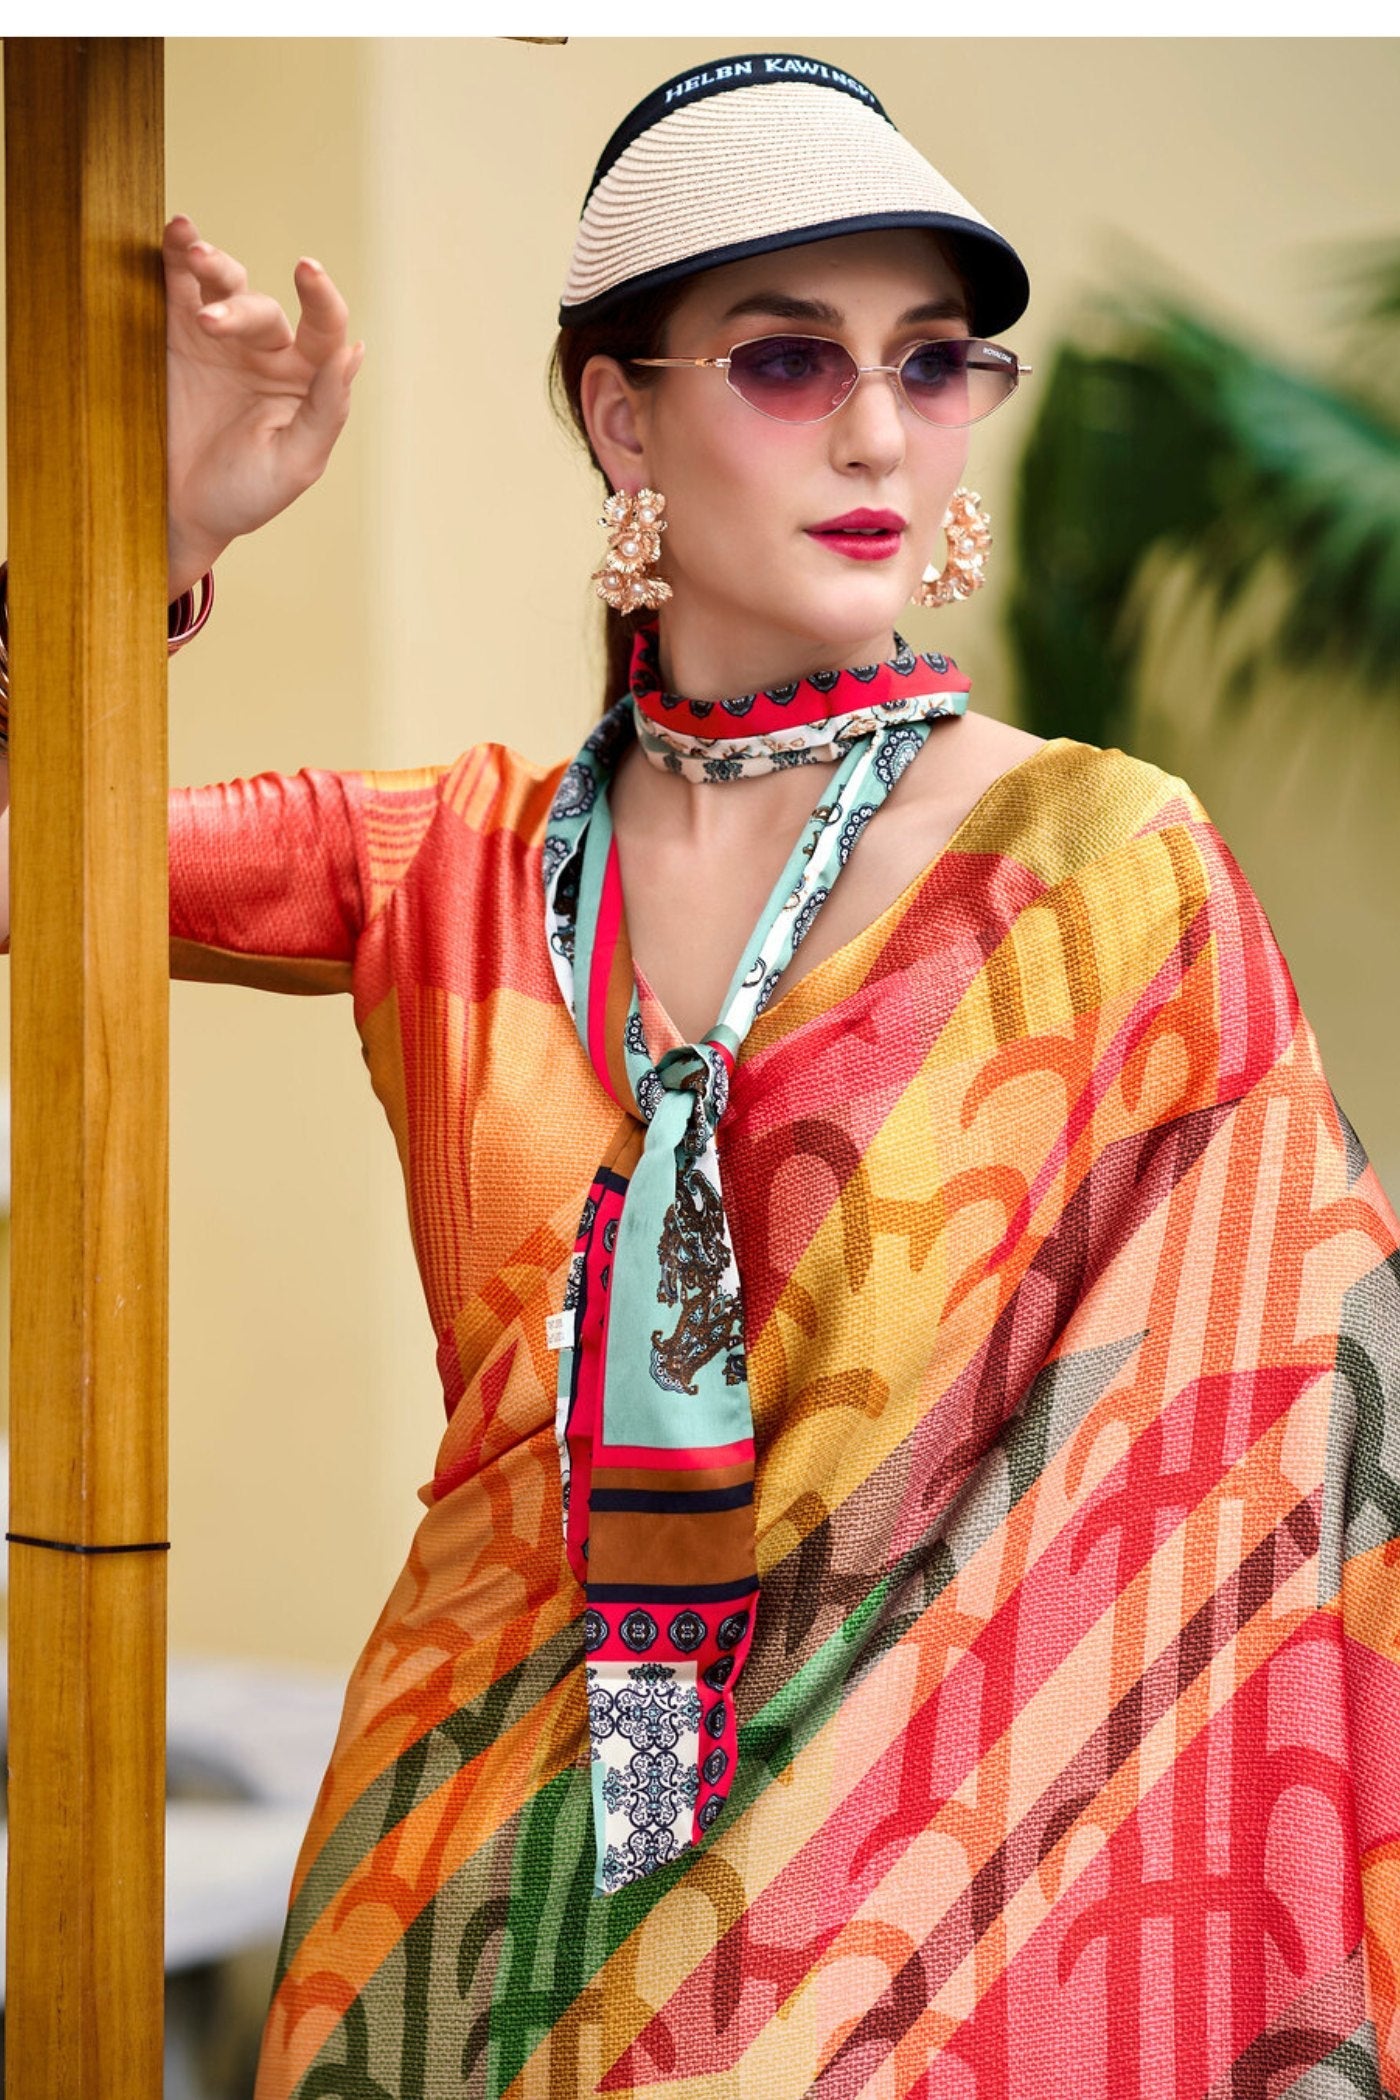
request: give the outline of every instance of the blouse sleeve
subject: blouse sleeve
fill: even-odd
[[[169,801],[170,940],[171,976],[304,994],[349,991],[357,940],[405,875],[436,814],[446,766],[391,772],[336,772],[307,768],[292,775],[269,773],[215,785],[171,790]]]

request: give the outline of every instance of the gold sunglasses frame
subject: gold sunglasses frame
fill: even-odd
[[[933,338],[914,344],[896,364],[859,365],[852,359],[856,376],[839,401],[819,417],[799,418],[777,416],[757,405],[735,385],[729,376],[735,353],[758,343],[787,340],[830,343],[845,350],[839,339],[782,331],[736,342],[726,355],[713,357],[630,357],[621,361],[628,364],[661,368],[705,368],[723,371],[728,388],[752,410],[770,420],[808,428],[839,413],[854,395],[861,378],[869,374],[884,374],[892,378],[897,396],[920,422],[932,428],[968,428],[988,417],[1012,398],[1022,376],[1032,374],[1034,370],[1005,345],[982,338],[965,337]],[[1013,360],[1013,383],[1004,396],[981,414],[959,423],[937,423],[921,413],[908,394],[901,375],[904,365],[922,350],[945,341],[985,344]]]

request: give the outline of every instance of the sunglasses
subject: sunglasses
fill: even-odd
[[[996,343],[970,338],[938,339],[916,344],[894,365],[859,366],[841,342],[814,336],[785,334],[765,336],[735,344],[727,356],[699,358],[649,357],[627,359],[633,365],[671,368],[710,368],[722,371],[730,388],[752,407],[771,419],[800,424],[819,422],[838,412],[864,374],[889,374],[901,398],[922,421],[945,427],[963,427],[987,417],[1015,392],[1020,376],[1033,370],[1008,349]]]

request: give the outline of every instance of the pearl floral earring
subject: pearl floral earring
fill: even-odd
[[[607,499],[598,522],[609,529],[608,550],[601,567],[592,574],[597,595],[618,613],[654,609],[673,596],[670,585],[658,576],[646,575],[646,570],[660,558],[660,535],[666,528],[664,495],[645,487],[633,495],[621,490]]]
[[[989,516],[980,506],[980,497],[976,492],[961,487],[954,492],[942,523],[948,538],[948,559],[943,569],[936,574],[931,560],[912,595],[911,602],[920,607],[937,608],[968,597],[985,582],[985,559],[992,542]]]

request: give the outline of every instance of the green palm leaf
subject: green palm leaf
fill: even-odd
[[[1226,707],[1240,709],[1267,669],[1288,661],[1349,678],[1375,697],[1400,698],[1400,428],[1386,401],[1400,309],[1400,258],[1391,246],[1375,268],[1350,349],[1335,358],[1336,384],[1309,377],[1232,337],[1177,301],[1149,293],[1098,307],[1057,351],[1020,468],[1016,578],[1006,613],[1020,688],[1020,719],[1034,730],[1107,745],[1124,739],[1152,593],[1153,563],[1182,558],[1233,659],[1221,693]],[[1249,590],[1273,578],[1281,607],[1263,640],[1231,621]]]

